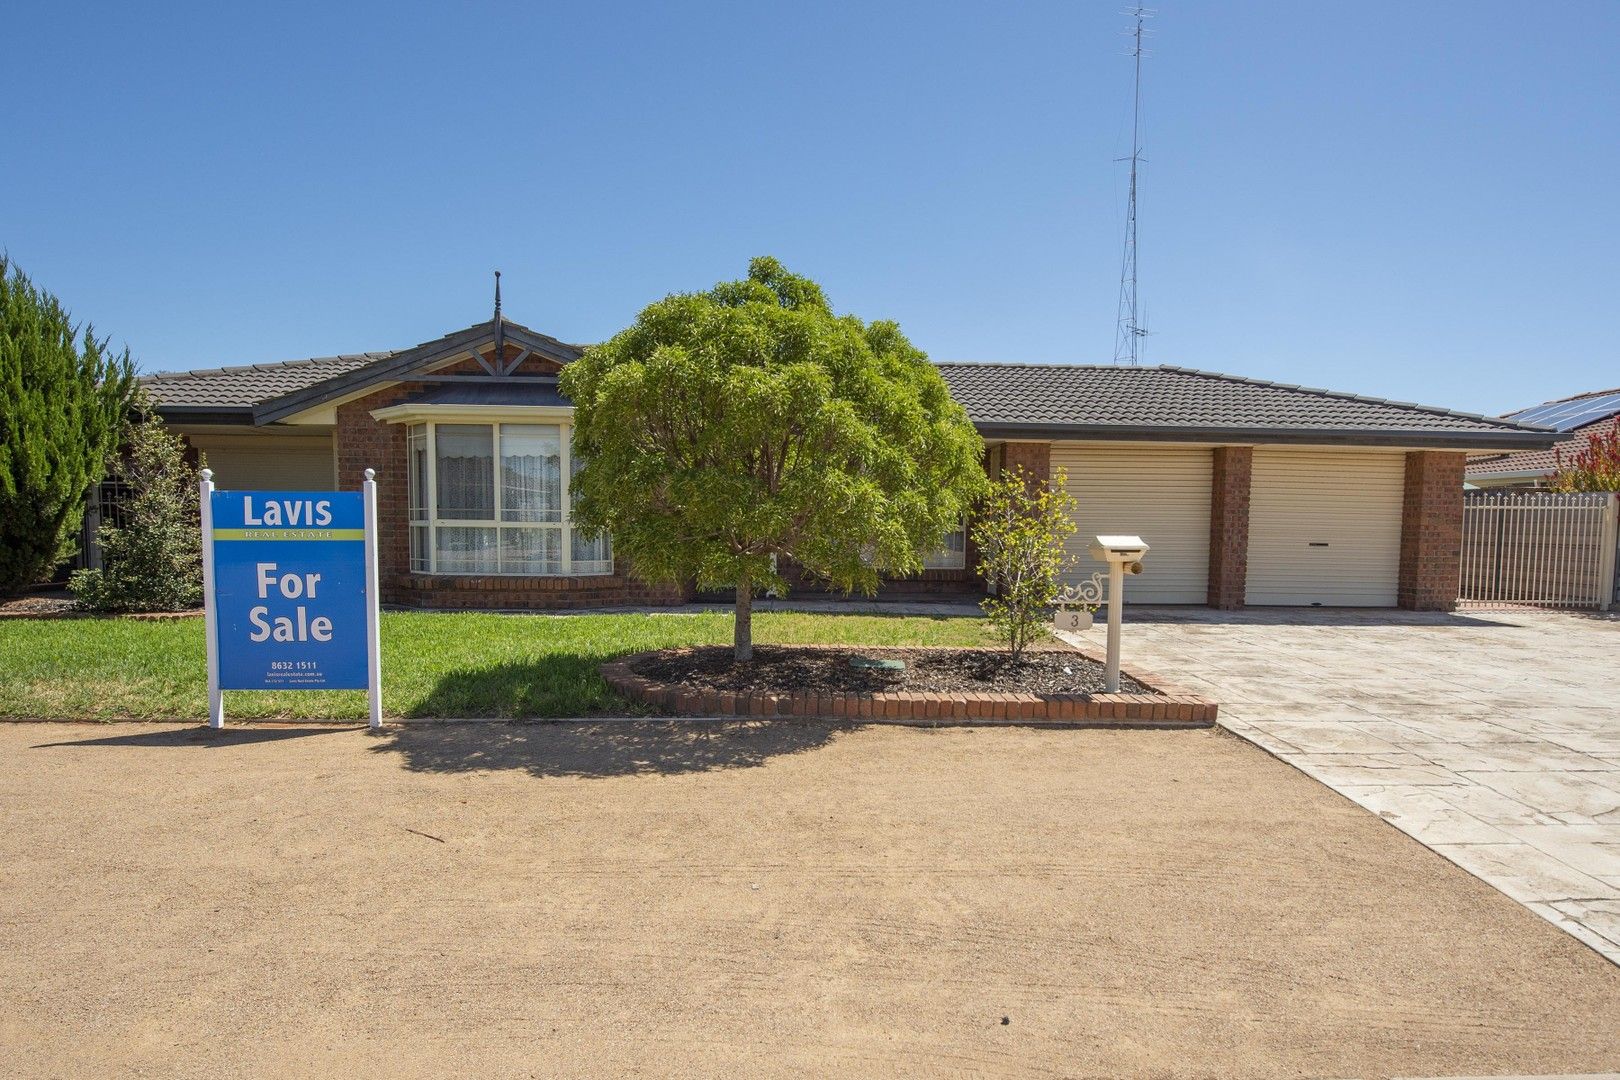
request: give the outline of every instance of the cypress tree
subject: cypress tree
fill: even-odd
[[[11,595],[44,578],[72,553],[89,489],[102,479],[108,456],[116,450],[136,382],[127,348],[120,354],[110,353],[107,338],[97,339],[89,325],[81,333],[57,298],[36,288],[4,255],[0,255],[0,596]]]

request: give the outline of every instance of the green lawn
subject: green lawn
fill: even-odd
[[[461,613],[384,613],[382,631],[385,714],[408,717],[556,717],[633,711],[598,677],[598,664],[614,656],[659,647],[730,642],[730,613],[696,614],[579,615],[562,617]],[[0,717],[88,719],[199,719],[206,714],[203,620],[155,621],[108,619],[0,620]],[[857,645],[990,644],[983,622],[975,618],[763,613],[754,615],[755,640],[764,643],[837,643]],[[362,718],[366,713],[364,691],[233,691],[226,694],[227,718]]]

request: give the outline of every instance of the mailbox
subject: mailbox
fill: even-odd
[[[1126,573],[1141,574],[1142,568],[1141,561],[1150,550],[1150,546],[1138,536],[1112,535],[1098,535],[1090,546],[1090,553],[1097,562],[1121,563]]]

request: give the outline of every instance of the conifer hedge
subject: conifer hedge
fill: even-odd
[[[44,578],[72,553],[89,489],[101,480],[109,454],[116,452],[135,384],[133,366],[127,349],[115,355],[87,324],[81,333],[57,298],[40,290],[4,256],[0,254],[0,596],[11,595]]]

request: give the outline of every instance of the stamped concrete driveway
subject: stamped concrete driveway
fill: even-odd
[[[1128,612],[1124,661],[1173,676],[1221,701],[1221,723],[1382,817],[1620,964],[1620,620],[1610,616],[1537,612],[1421,613],[1294,609],[1232,613],[1145,608]]]

